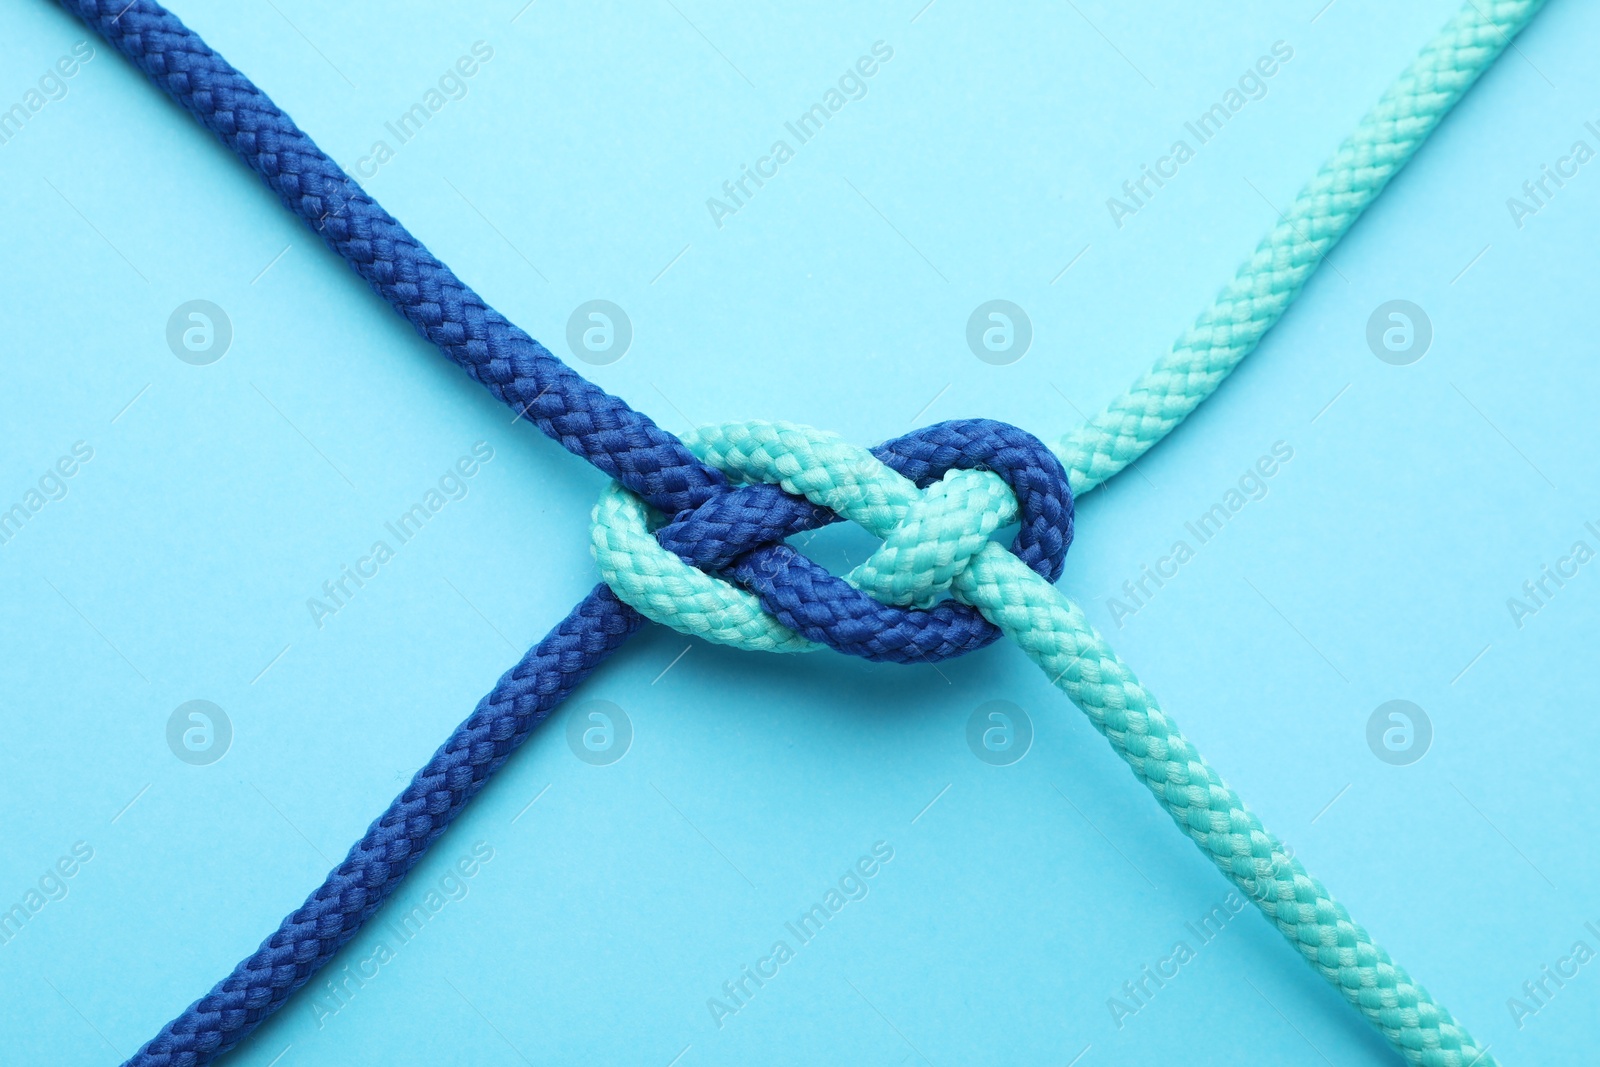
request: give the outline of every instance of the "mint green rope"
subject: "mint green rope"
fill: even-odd
[[[1215,300],[1157,363],[1102,412],[1061,439],[1054,449],[1067,469],[1073,491],[1081,495],[1115,475],[1167,435],[1217,387],[1281,317],[1325,257],[1475,81],[1544,4],[1545,0],[1470,0],[1417,57],[1301,192]]]
[[[1017,511],[1011,491],[993,474],[955,470],[924,492],[864,450],[827,433],[789,424],[752,422],[704,428],[686,441],[699,456],[738,480],[772,482],[845,516],[884,539],[884,546],[846,578],[884,603],[925,605],[946,594],[973,606],[1011,638],[1086,715],[1184,831],[1279,929],[1293,946],[1411,1063],[1423,1067],[1493,1067],[1497,1061],[1381,948],[1224,783],[1071,600],[987,537]],[[1545,0],[1468,0],[1314,177],[1213,303],[1153,368],[1097,416],[1062,439],[1056,448],[1076,494],[1088,492],[1140,457],[1210,395],[1285,311],[1321,261],[1467,90],[1541,7]],[[766,614],[756,596],[681,562],[651,536],[656,517],[639,498],[613,483],[595,507],[591,544],[602,576],[619,597],[653,620],[706,639],[750,649],[796,652],[818,648]]]

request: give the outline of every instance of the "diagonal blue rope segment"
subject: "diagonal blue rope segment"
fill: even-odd
[[[431,846],[534,729],[600,664],[637,631],[643,619],[601,584],[502,677],[312,893],[262,944],[206,995],[189,1006],[125,1063],[131,1067],[199,1067],[235,1047],[276,1011],[347,943],[384,903]]]
[[[61,0],[63,6],[75,13],[235,152],[265,183],[419,333],[498,398],[568,450],[585,459],[662,511],[672,515],[704,503],[727,479],[697,460],[674,435],[579,375],[491,307],[380,206],[260,90],[172,14],[151,0]]]

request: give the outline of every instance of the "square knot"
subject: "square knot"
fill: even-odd
[[[826,646],[872,660],[937,662],[992,643],[999,631],[964,601],[964,586],[979,579],[971,565],[987,553],[1007,551],[989,539],[995,531],[1015,521],[1020,529],[1009,551],[1050,581],[1058,579],[1073,533],[1073,499],[1062,465],[1042,442],[1018,428],[990,420],[958,420],[931,426],[868,451],[831,433],[795,424],[751,421],[704,428],[684,439],[697,456],[735,483],[679,514],[666,517],[614,482],[593,510],[592,549],[603,579],[618,597],[654,621],[714,642],[767,651],[798,652]],[[884,541],[870,558],[841,579],[784,544],[784,538],[840,520],[848,518]]]

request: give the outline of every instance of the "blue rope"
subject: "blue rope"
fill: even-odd
[[[645,416],[581,377],[488,305],[375,202],[257,88],[165,9],[150,0],[60,0],[229,146],[399,313],[490,392],[560,443],[672,518],[660,532],[662,543],[697,567],[721,571],[759,593],[771,611],[813,639],[870,659],[932,662],[992,643],[1000,632],[971,608],[948,601],[926,612],[880,604],[781,545],[782,538],[837,520],[833,513],[766,485],[735,487]],[[170,1022],[126,1063],[140,1067],[197,1067],[236,1046],[313,976],[366,922],[478,791],[538,724],[639,627],[643,619],[602,584],[506,673],[304,903],[222,982]],[[922,486],[955,467],[994,469],[1017,491],[1022,523],[1012,550],[1051,582],[1059,576],[1072,533],[1072,499],[1061,464],[1043,443],[1021,430],[987,419],[935,425],[879,447],[879,458]]]

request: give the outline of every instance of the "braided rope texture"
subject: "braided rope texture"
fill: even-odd
[[[1411,1063],[1424,1067],[1492,1067],[1495,1059],[1383,950],[1224,782],[1069,598],[999,545],[986,540],[949,572],[948,590],[1001,628],[1085,714],[1189,837],[1277,927],[1287,940]],[[865,450],[827,433],[791,424],[748,422],[702,431],[695,444],[708,461],[738,478],[773,482],[866,525],[892,523],[899,510],[884,503],[914,498],[916,486]],[[620,554],[614,561],[627,566],[633,559]],[[730,598],[729,609],[739,614],[744,609]],[[618,595],[634,591],[624,579]],[[697,617],[682,629],[704,624]]]
[[[1321,262],[1458,101],[1544,4],[1543,0],[1470,0],[1425,48],[1300,193],[1214,301],[1154,366],[1099,414],[1061,439],[1055,450],[1067,466],[1073,490],[1080,495],[1108,479],[1160,441],[1213,392],[1285,312]]]
[[[590,673],[638,629],[643,620],[600,585],[502,677],[307,900],[221,982],[172,1021],[125,1063],[125,1067],[199,1067],[236,1046],[279,1008],[348,942],[394,891],[427,850],[531,732]]]
[[[306,223],[424,337],[495,396],[563,446],[670,514],[703,504],[725,481],[693,457],[676,437],[582,377],[490,306],[394,219],[253,84],[176,17],[151,0],[60,0],[226,144]]]
[[[1389,956],[1262,823],[1192,745],[1072,601],[997,550],[979,553],[957,583],[955,594],[983,611],[1079,706],[1182,829],[1276,926],[1293,947],[1412,1064],[1418,1067],[1495,1067],[1498,1061]]]
[[[483,302],[337,167],[260,91],[153,0],[60,0],[212,130],[422,334],[494,394],[570,450],[594,463],[672,522],[656,531],[659,540],[758,591],[767,607],[805,637],[881,659],[937,658],[984,645],[999,631],[980,619],[957,643],[920,648],[916,620],[952,609],[976,619],[967,607],[946,602],[927,612],[900,612],[872,626],[902,629],[895,645],[880,649],[808,626],[797,590],[813,579],[802,556],[786,562],[780,538],[832,518],[761,484],[730,491],[719,473],[696,460],[674,437],[579,376]],[[198,1066],[235,1046],[346,943],[533,727],[639,626],[640,618],[602,585],[507,673],[321,886],[257,951],[136,1054],[129,1064]],[[878,454],[920,486],[961,463],[976,441],[933,433],[882,446]],[[923,604],[948,580],[955,593],[979,577],[992,550],[963,551],[961,565],[885,563],[906,585],[883,591],[887,598]],[[1061,488],[1067,513],[1030,521],[1034,543],[1015,546],[1027,561],[992,547],[1010,565],[1049,588],[1071,535],[1071,492]],[[683,549],[698,520],[730,530],[728,545],[762,546],[735,557]],[[1087,480],[1082,463],[1072,465],[1072,479],[1087,490],[1110,474]],[[1035,487],[1010,481],[1025,515]],[[923,552],[906,535],[900,550],[911,558]],[[806,579],[784,586],[773,578],[797,571]],[[1493,5],[1495,12],[1521,5],[1529,18],[1539,3]],[[1472,82],[1469,76],[1438,110],[1442,112]],[[746,527],[728,520],[743,508],[751,512]],[[1485,67],[1499,49],[1485,46],[1478,53]],[[926,628],[934,640],[949,642],[944,628]],[[1130,460],[1149,447],[1155,436],[1146,435]],[[1413,1058],[1413,1062],[1454,1064],[1458,1060]],[[1167,428],[1204,397],[1200,393]]]

